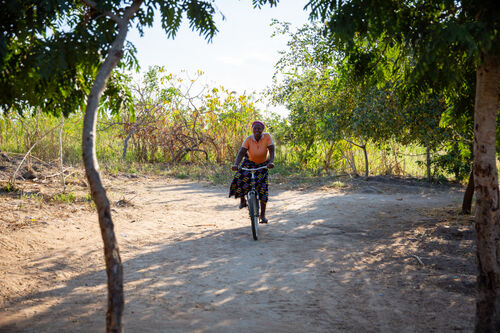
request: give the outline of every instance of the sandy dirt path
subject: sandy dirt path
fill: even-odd
[[[227,188],[180,180],[141,178],[108,182],[109,194],[113,201],[113,215],[124,267],[126,304],[124,316],[125,329],[129,332],[422,332],[472,331],[475,310],[474,293],[457,287],[474,277],[461,275],[460,269],[445,276],[436,269],[421,267],[414,256],[427,260],[405,235],[428,210],[459,203],[460,192],[417,188],[399,193],[388,193],[378,190],[344,193],[332,189],[303,191],[271,189],[268,225],[261,225],[259,242],[252,240],[247,210],[237,210],[237,201],[227,198]],[[36,210],[43,221],[35,226],[0,235],[0,332],[104,332],[106,292],[101,240],[95,213],[89,208],[75,206],[71,212],[61,206],[56,218],[43,220],[43,209]],[[131,201],[132,205],[115,205],[121,197]],[[445,281],[442,286],[432,281]]]

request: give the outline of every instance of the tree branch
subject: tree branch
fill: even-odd
[[[137,12],[144,1],[145,0],[135,0],[130,6],[126,8],[124,12],[123,18],[128,24],[128,22],[136,12]]]
[[[89,6],[101,12],[105,15],[107,16],[120,25],[122,22],[124,20],[115,14],[109,11],[104,11],[98,7],[97,3],[91,0],[80,0]]]
[[[360,144],[362,145],[353,142],[347,139],[344,139],[345,141],[360,148],[362,148],[366,147],[366,144]]]

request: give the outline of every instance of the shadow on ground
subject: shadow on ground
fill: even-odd
[[[325,195],[314,197],[305,192],[296,194],[293,200],[277,200],[271,224],[261,227],[261,238],[257,243],[251,239],[249,227],[220,230],[210,229],[161,240],[146,247],[126,249],[135,255],[124,260],[126,307],[124,317],[126,331],[133,332],[259,332],[394,331],[437,332],[451,330],[471,330],[473,326],[476,269],[471,225],[458,225],[439,216],[410,215],[415,208],[411,201],[397,202],[383,194],[356,194],[340,196]],[[90,332],[103,330],[106,299],[105,271],[95,267],[50,289],[9,300],[4,313],[15,311],[27,314],[0,328],[0,332],[52,332],[57,331]],[[73,257],[73,253],[61,253],[59,257],[44,257],[30,263],[30,267],[55,271],[67,269],[61,263],[65,257]],[[180,184],[185,193],[205,197],[222,197],[222,190]],[[164,193],[180,189],[167,186],[156,186],[151,189]],[[234,209],[231,205],[219,204],[215,211]],[[207,217],[207,224],[218,219],[216,215]],[[169,203],[168,199],[159,199],[158,203]]]

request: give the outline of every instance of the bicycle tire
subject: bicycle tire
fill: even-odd
[[[258,229],[259,209],[259,205],[256,196],[255,192],[251,192],[248,196],[248,200],[249,214],[251,222],[252,233],[253,237],[254,240],[258,240]]]

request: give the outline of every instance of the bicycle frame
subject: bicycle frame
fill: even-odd
[[[259,199],[256,191],[255,184],[256,183],[255,178],[255,172],[260,169],[267,168],[267,166],[251,169],[241,167],[242,170],[251,171],[251,188],[247,195],[247,199],[249,211],[250,218],[251,220],[252,232],[254,240],[258,239],[259,202]]]

